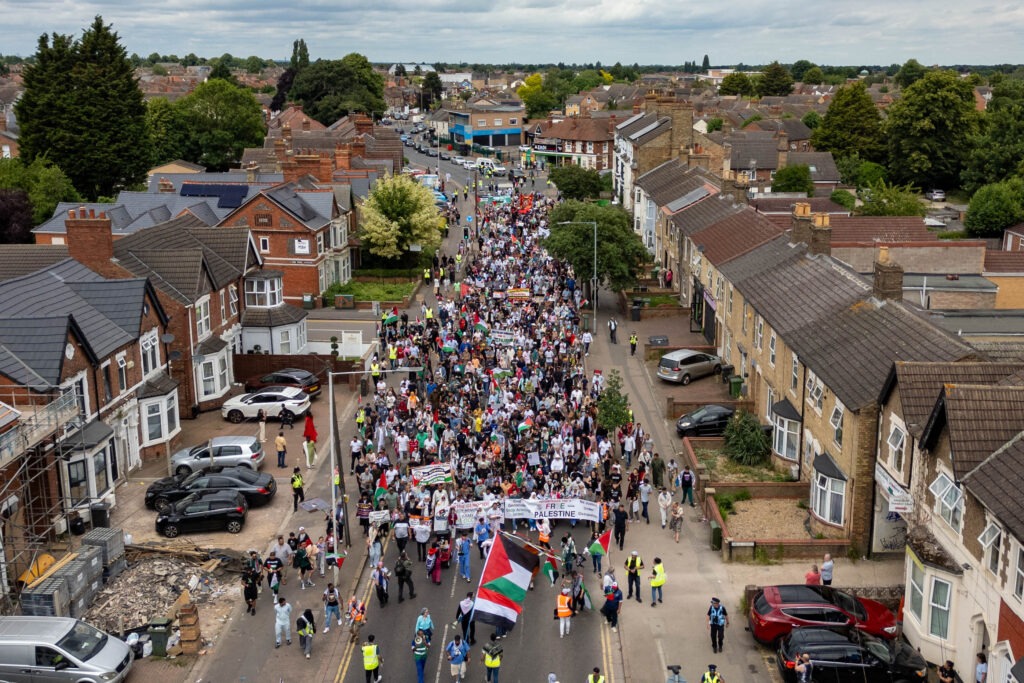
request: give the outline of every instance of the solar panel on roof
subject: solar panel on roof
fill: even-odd
[[[667,204],[666,208],[670,213],[674,213],[711,194],[706,188],[700,187]]]
[[[218,197],[218,208],[232,209],[240,207],[248,192],[248,186],[244,184],[235,185],[194,183],[183,183],[180,192],[180,196],[191,197]]]

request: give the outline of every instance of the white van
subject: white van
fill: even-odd
[[[15,683],[36,683],[40,681],[78,683],[119,683],[125,681],[133,664],[133,652],[126,643],[76,619],[61,617],[0,616],[0,681]]]
[[[488,170],[492,171],[498,166],[492,159],[488,158],[477,158],[475,161],[475,166],[478,170],[483,171]]]

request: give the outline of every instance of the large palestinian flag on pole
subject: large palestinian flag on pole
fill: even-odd
[[[516,544],[505,540],[499,533],[494,539],[493,544],[485,562],[474,606],[474,618],[478,621],[509,630],[513,628],[522,610],[522,605],[529,587],[533,574],[539,563],[539,558]]]

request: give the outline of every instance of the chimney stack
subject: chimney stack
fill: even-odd
[[[809,251],[811,254],[831,256],[831,230],[828,213],[817,213],[813,215],[810,236]]]
[[[669,108],[669,115],[671,119],[671,157],[676,158],[680,155],[685,155],[687,149],[692,148],[694,144],[693,134],[694,110],[690,103],[682,101],[674,101]]]
[[[161,177],[158,183],[158,189],[159,193],[174,193],[175,189],[172,181],[164,177]]]
[[[788,135],[785,131],[779,131],[778,138],[777,152],[778,154],[777,169],[781,170],[787,167],[788,161],[789,144]]]
[[[794,244],[798,244],[802,243],[809,246],[811,239],[812,219],[810,209],[810,204],[805,202],[798,202],[794,204],[791,222],[790,242]]]
[[[65,223],[68,255],[98,273],[103,274],[110,272],[113,247],[112,222],[105,212],[96,213],[94,209],[81,208],[69,210]]]
[[[888,246],[880,246],[877,258],[874,264],[873,279],[873,296],[880,300],[902,301],[903,293],[903,281],[904,271],[901,265],[891,262]]]
[[[309,132],[310,130],[310,122],[308,118],[303,118],[302,124],[302,128],[303,132]]]

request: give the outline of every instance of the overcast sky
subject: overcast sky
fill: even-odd
[[[963,0],[752,0],[725,4],[711,0],[485,0],[307,0],[275,2],[256,0],[160,0],[148,3],[131,0],[74,1],[0,0],[0,54],[32,55],[40,34],[55,32],[79,35],[97,13],[114,26],[129,53],[217,56],[227,52],[240,57],[288,58],[293,40],[304,37],[312,58],[339,58],[354,50],[374,61],[502,63],[592,62],[633,64],[680,64],[709,56],[712,65],[755,64],[802,59],[830,65],[893,64],[916,58],[924,65],[1024,63],[1024,2],[992,2],[979,5]]]

